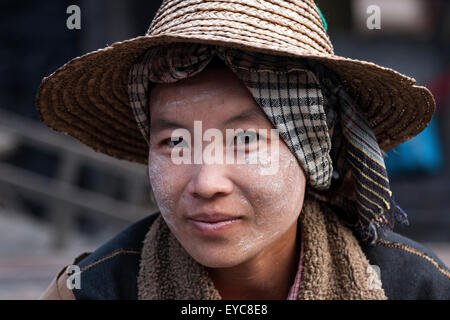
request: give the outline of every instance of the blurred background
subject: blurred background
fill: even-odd
[[[43,1],[1,0],[0,5],[0,253],[0,299],[36,299],[46,288],[58,270],[83,252],[92,251],[132,222],[157,211],[146,176],[145,166],[117,160],[94,152],[72,138],[52,131],[39,122],[34,101],[37,89],[42,79],[73,58],[116,42],[145,34],[161,0],[86,0],[82,1],[50,0]],[[373,62],[396,70],[416,79],[419,85],[425,85],[433,92],[437,105],[437,111],[430,125],[417,137],[388,152],[386,161],[394,194],[398,203],[409,215],[410,227],[397,227],[396,231],[428,246],[450,267],[450,0],[317,0],[318,4],[328,24],[328,31],[337,55]],[[75,4],[81,8],[81,29],[69,30],[66,25],[69,15],[66,8]]]

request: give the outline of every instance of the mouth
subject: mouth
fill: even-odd
[[[242,219],[241,217],[237,217],[229,216],[218,214],[213,214],[209,215],[205,214],[199,214],[201,215],[196,215],[188,218],[188,221],[194,226],[196,230],[204,234],[213,235],[222,232],[231,228],[239,223]]]

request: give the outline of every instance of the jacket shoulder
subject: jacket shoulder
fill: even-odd
[[[433,251],[421,244],[411,239],[389,230],[385,235],[376,242],[374,246],[363,244],[361,247],[372,265],[379,266],[381,278],[386,295],[390,299],[450,299],[450,272],[446,265],[437,257]]]
[[[152,224],[159,214],[159,212],[134,223],[126,228],[93,252],[84,254],[76,258],[73,264],[78,266],[80,271],[79,286],[73,288],[70,292],[64,291],[67,295],[72,295],[74,299],[81,300],[122,300],[137,299],[137,278],[139,270],[139,265],[143,241]],[[67,274],[62,272],[66,268],[63,268],[54,280],[64,285],[68,278]],[[48,290],[52,288],[50,292],[54,292],[54,286],[52,282]]]
[[[59,270],[57,274],[52,280],[50,284],[43,294],[39,298],[39,300],[75,300],[75,297],[71,289],[67,285],[67,281],[69,277],[66,273],[67,266],[65,266]]]
[[[60,269],[52,280],[49,286],[39,298],[39,300],[74,300],[76,299],[71,288],[70,287],[74,284],[70,278],[69,280],[70,275],[74,274],[69,266],[74,265],[79,261],[91,253],[85,252],[74,259],[71,265],[67,265]],[[70,286],[69,283],[72,283]]]

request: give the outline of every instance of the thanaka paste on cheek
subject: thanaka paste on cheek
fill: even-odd
[[[161,173],[171,172],[164,168],[166,167],[167,159],[162,158],[157,155],[155,156],[149,156],[149,164],[148,166],[150,182],[154,193],[156,202],[160,211],[160,212],[166,223],[173,232],[177,232],[177,229],[175,221],[176,203],[173,197],[174,195],[170,185],[170,179],[166,177]]]
[[[250,181],[246,190],[246,196],[240,196],[240,202],[247,205],[250,203],[254,210],[254,223],[249,224],[249,228],[236,245],[241,253],[250,252],[264,244],[268,245],[274,241],[287,231],[292,224],[296,222],[302,206],[305,181],[302,170],[297,160],[284,145],[284,150],[280,150],[278,171],[272,175],[266,175],[262,173],[264,167],[269,166],[272,160],[268,154],[263,152],[258,154],[259,160],[258,164],[253,164],[237,165],[236,168],[238,170],[243,181]]]

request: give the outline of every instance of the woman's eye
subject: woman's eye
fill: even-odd
[[[258,133],[254,132],[246,132],[246,133],[238,135],[236,135],[234,140],[237,142],[237,146],[242,145],[246,145],[247,143],[249,144],[257,141],[260,137]]]
[[[170,147],[187,147],[188,145],[186,141],[181,137],[172,137],[164,140],[162,141],[163,145],[166,145]]]

